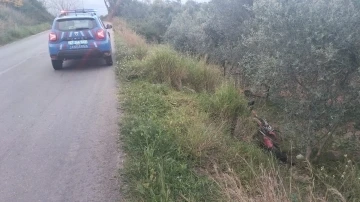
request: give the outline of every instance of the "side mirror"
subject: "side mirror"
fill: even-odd
[[[111,29],[112,27],[112,25],[108,24],[106,25],[106,29]]]

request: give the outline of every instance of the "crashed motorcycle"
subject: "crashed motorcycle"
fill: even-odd
[[[277,131],[264,119],[257,116],[253,119],[257,122],[258,126],[258,131],[257,138],[259,142],[261,147],[274,154],[275,157],[281,161],[285,163],[287,163],[287,156],[285,152],[282,152],[279,146],[281,140],[279,136]]]

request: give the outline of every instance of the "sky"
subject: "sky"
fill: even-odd
[[[95,9],[96,9],[98,14],[101,15],[105,15],[107,14],[107,10],[105,4],[104,5],[104,0],[83,0],[84,8]],[[79,3],[82,4],[82,2]]]
[[[80,1],[79,1],[81,5],[82,3],[83,1],[84,7],[85,8],[91,8],[96,9],[99,15],[105,15],[107,14],[107,10],[105,4],[104,5],[104,0],[83,0],[82,2]],[[211,0],[196,0],[194,1],[201,2],[208,2]],[[182,2],[186,2],[188,0],[182,0]]]

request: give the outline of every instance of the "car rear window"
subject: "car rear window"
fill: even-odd
[[[85,18],[87,19],[65,19],[57,20],[55,26],[57,30],[62,31],[70,31],[81,30],[92,29],[96,27],[97,25],[95,19]]]

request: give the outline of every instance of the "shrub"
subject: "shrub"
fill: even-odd
[[[246,112],[246,108],[247,104],[245,99],[234,86],[228,83],[224,83],[215,91],[214,95],[205,95],[203,98],[203,106],[212,118],[221,121],[225,121],[231,123],[241,114]]]

